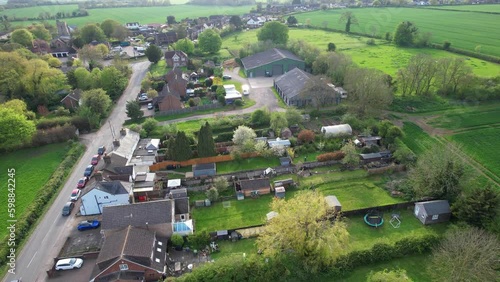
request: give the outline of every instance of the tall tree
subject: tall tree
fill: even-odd
[[[295,25],[299,22],[298,21],[295,16],[292,15],[288,17],[287,20],[287,24],[290,25]]]
[[[500,243],[497,236],[480,229],[473,228],[460,229],[456,228],[448,232],[438,246],[433,251],[431,260],[429,263],[429,271],[434,281],[452,282],[461,281],[498,281],[498,256],[500,252]]]
[[[398,89],[400,89],[403,95],[408,95],[425,96],[431,94],[431,87],[434,83],[437,70],[436,60],[432,56],[423,54],[417,54],[411,58],[406,68],[398,70]]]
[[[27,103],[29,104],[31,109],[35,108],[39,105],[48,105],[59,100],[60,99],[55,93],[60,90],[69,89],[65,75],[61,70],[52,68],[45,61],[38,59],[32,59],[27,62],[27,66],[25,74],[21,79],[23,83],[24,89],[22,96]]]
[[[207,122],[206,121],[205,125],[202,125],[198,134],[198,144],[197,148],[199,157],[207,157],[214,156],[216,155],[214,139],[213,140],[212,130],[209,123]]]
[[[106,37],[111,38],[114,31],[117,26],[121,26],[121,24],[115,20],[111,19],[106,19],[101,23],[100,27],[106,36]]]
[[[103,50],[101,49],[96,48],[96,46],[89,45],[85,45],[80,49],[78,51],[78,56],[82,61],[84,65],[87,63],[90,65],[94,65],[100,61],[104,58],[105,54],[103,54]]]
[[[407,21],[403,21],[405,22],[402,22],[398,25],[394,34],[393,40],[396,45],[404,47],[411,46],[413,45],[418,32],[418,28],[411,22]]]
[[[341,53],[331,52],[327,52],[329,53],[324,53],[318,56],[316,60],[314,61],[312,66],[314,74],[321,74],[325,75],[332,80],[335,85],[344,85],[344,80],[348,70],[352,68],[354,64],[349,56],[345,54]]]
[[[101,42],[105,41],[106,37],[102,29],[95,24],[87,24],[80,29],[80,37],[86,45],[93,41]]]
[[[335,100],[335,95],[333,89],[327,85],[327,81],[326,77],[322,76],[315,76],[310,79],[306,84],[302,90],[299,95],[305,99],[312,99],[312,103],[318,110],[322,107],[332,104]]]
[[[272,21],[270,22],[266,22],[263,27],[259,29],[257,33],[257,37],[259,41],[270,41],[276,44],[286,44],[288,40],[289,36],[288,31],[289,33],[289,28],[285,25],[277,21]]]
[[[200,50],[212,54],[219,52],[220,49],[222,44],[222,40],[220,36],[215,30],[211,29],[207,29],[200,34],[198,38]]]
[[[167,23],[168,25],[172,25],[176,23],[176,21],[175,16],[170,15],[168,16],[167,17]]]
[[[6,107],[0,104],[0,150],[10,150],[27,143],[31,142],[31,140],[36,131],[35,125],[33,121],[27,119],[27,118],[22,112],[18,112],[11,108]]]
[[[184,131],[178,131],[175,140],[174,147],[173,145],[174,151],[172,152],[173,158],[173,160],[178,161],[184,161],[189,159],[192,157],[192,153],[189,140],[188,139]]]
[[[25,29],[17,29],[11,33],[10,41],[13,43],[17,43],[23,46],[28,48],[32,46],[33,36],[33,35],[29,30]]]
[[[288,122],[284,113],[280,112],[273,112],[272,114],[271,112],[270,124],[270,128],[275,132],[276,136],[280,136],[282,130],[288,126]]]
[[[408,179],[417,199],[425,197],[446,198],[452,202],[456,197],[468,183],[471,175],[462,159],[456,155],[460,153],[460,150],[450,145],[444,147],[440,145],[436,145],[428,150],[418,158],[416,165],[408,172]]]
[[[93,90],[84,91],[82,94],[82,105],[88,107],[93,113],[95,115],[101,118],[105,116],[111,105],[111,100],[110,98],[103,89],[91,89]]]
[[[131,101],[127,101],[126,108],[126,113],[129,118],[133,120],[137,120],[143,117],[144,113],[141,109],[141,106],[138,101],[133,100]]]
[[[229,23],[233,25],[234,26],[236,30],[240,30],[243,24],[241,19],[240,16],[236,15],[232,15],[234,16],[231,16]]]
[[[35,24],[30,27],[29,30],[35,38],[41,39],[46,41],[49,42],[52,40],[52,36],[49,30],[47,30],[43,24]]]
[[[472,187],[470,191],[464,192],[462,193],[456,202],[452,207],[453,214],[459,219],[464,221],[471,225],[481,228],[486,228],[496,217],[500,206],[500,194],[489,185],[485,187]]]
[[[187,28],[185,24],[178,24],[174,29],[176,33],[177,37],[177,39],[182,39],[187,37]]]
[[[444,95],[455,94],[466,86],[471,79],[472,73],[472,68],[466,64],[464,58],[442,58],[438,60],[437,65],[436,76],[435,83],[438,88],[439,93]]]
[[[151,132],[153,132],[157,126],[158,122],[153,118],[149,117],[141,124],[142,129],[144,130],[147,136],[150,136]]]
[[[86,91],[84,90],[89,90],[93,87],[93,83],[92,78],[90,73],[87,69],[82,67],[79,67],[75,69],[73,73],[75,80],[76,83],[75,88],[77,88]]]
[[[289,125],[295,125],[300,124],[303,120],[302,114],[301,113],[297,108],[293,107],[290,107],[286,109],[285,116]]]
[[[235,145],[239,146],[243,145],[248,141],[252,141],[257,137],[255,131],[251,128],[241,125],[243,126],[239,126],[234,132],[232,141]]]
[[[360,162],[359,154],[357,153],[356,148],[356,147],[353,142],[350,141],[350,142],[346,144],[341,148],[341,152],[344,154],[344,158],[342,160],[342,164],[349,168],[354,168],[358,166]]]
[[[182,51],[189,55],[191,55],[194,51],[195,47],[193,42],[189,39],[188,38],[184,38],[177,41],[173,46],[174,49]]]
[[[152,44],[146,49],[145,54],[150,62],[154,63],[154,64],[158,63],[161,59],[163,55],[161,48],[153,44]]]
[[[278,258],[285,256],[293,256],[300,260],[306,268],[312,272],[316,272],[332,264],[344,251],[348,241],[348,233],[345,225],[342,221],[338,220],[333,221],[329,220],[334,215],[328,207],[322,194],[318,192],[309,190],[300,191],[292,198],[285,201],[277,199],[273,200],[269,208],[279,214],[268,222],[264,227],[263,231],[257,239],[257,244],[266,256]]]
[[[393,96],[392,91],[388,84],[386,83],[385,74],[377,70],[371,69],[352,68],[346,74],[344,87],[348,93],[347,105],[350,112],[361,118],[366,117],[370,117],[378,115],[378,114],[392,103]]]
[[[339,20],[340,23],[345,23],[345,32],[349,33],[351,28],[352,23],[353,24],[357,25],[358,24],[358,20],[357,19],[353,13],[349,11],[343,12]]]
[[[12,98],[15,96],[21,97],[22,87],[23,84],[19,77],[23,77],[26,72],[27,66],[27,60],[15,52],[0,52],[0,69],[3,71],[0,71],[0,93],[8,98]]]
[[[111,99],[115,101],[119,99],[126,87],[128,83],[128,79],[116,68],[113,66],[109,66],[104,68],[101,72],[100,77],[100,87],[104,89]]]

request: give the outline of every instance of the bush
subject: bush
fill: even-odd
[[[316,158],[318,162],[324,162],[334,160],[339,160],[343,159],[345,155],[344,153],[340,151],[336,151],[336,152],[325,153],[317,156]]]
[[[449,50],[451,46],[451,42],[448,41],[444,41],[443,45],[443,49],[445,50]]]
[[[315,139],[315,135],[313,131],[312,130],[304,129],[299,132],[297,139],[303,143],[310,143],[314,141]]]
[[[366,43],[367,45],[372,46],[376,45],[375,41],[372,37],[371,39],[368,39]]]
[[[75,126],[68,124],[51,128],[43,130],[38,130],[35,134],[32,139],[32,145],[36,147],[48,144],[64,142],[76,138],[76,130],[77,130]]]
[[[243,105],[243,101],[239,99],[237,100],[235,100],[234,103],[235,106],[240,107]]]
[[[228,142],[232,140],[233,136],[233,132],[225,132],[217,135],[214,139],[215,142]]]
[[[178,234],[173,234],[171,237],[171,241],[174,246],[182,246],[184,244],[184,240],[182,236]]]

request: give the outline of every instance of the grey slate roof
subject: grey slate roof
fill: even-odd
[[[175,214],[188,214],[189,212],[189,198],[185,197],[186,198],[178,198],[174,200],[175,202]]]
[[[312,76],[312,75],[298,68],[295,68],[290,71],[282,75],[275,79],[275,84],[283,93],[289,99],[299,95],[305,86]]]
[[[182,188],[180,189],[173,189],[170,191],[170,195],[171,193],[173,199],[182,198],[188,197],[187,196],[187,190],[186,188]]]
[[[264,178],[260,179],[246,180],[240,181],[241,189],[244,190],[250,190],[264,188],[270,187],[270,182],[268,178]]]
[[[106,182],[100,182],[96,183],[96,185],[94,189],[97,189],[113,195],[124,194],[129,194],[129,192],[123,185],[121,181],[115,180],[116,181]]]
[[[304,61],[290,51],[274,48],[243,58],[241,62],[246,70],[252,69],[286,58],[294,60],[303,62]]]
[[[199,170],[216,169],[216,167],[215,163],[207,163],[205,164],[196,164],[192,166],[193,170],[194,171]]]
[[[451,213],[450,206],[447,200],[433,200],[435,201],[430,201],[417,203],[417,204],[422,206],[425,210],[427,214],[427,215],[431,215],[442,214]]]
[[[146,221],[150,226],[153,225],[167,223],[172,223],[172,201],[169,199],[165,200],[162,200],[138,203],[126,205],[107,206],[103,207],[102,229],[105,230],[122,228],[130,225],[136,227],[146,227]]]

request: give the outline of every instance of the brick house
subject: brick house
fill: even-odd
[[[165,59],[168,67],[183,67],[187,66],[188,62],[188,56],[182,51],[168,51],[166,52],[165,53]]]

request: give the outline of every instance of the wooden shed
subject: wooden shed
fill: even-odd
[[[325,200],[329,208],[335,210],[336,212],[340,212],[342,208],[342,206],[340,202],[337,198],[337,197],[333,195],[330,195],[325,197]]]
[[[236,183],[236,191],[239,192],[237,191],[243,192],[244,196],[248,197],[256,195],[270,194],[271,190],[271,187],[270,182],[268,178],[261,178],[259,179],[242,180]]]
[[[286,191],[284,187],[275,187],[275,197],[278,198],[282,199],[286,197],[285,196]]]
[[[450,206],[447,200],[435,200],[433,201],[419,202],[415,203],[414,214],[424,225],[446,222],[450,220],[451,215],[451,211]]]

